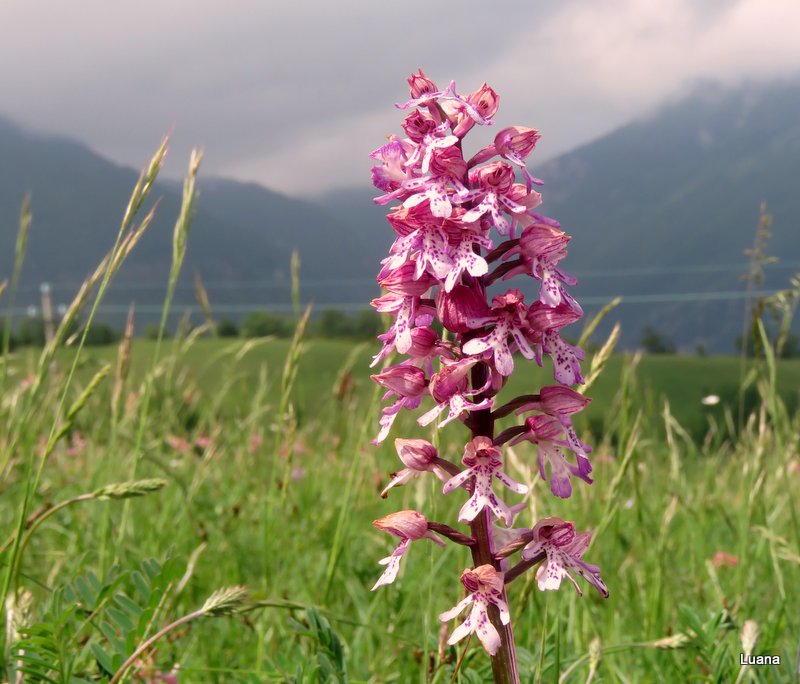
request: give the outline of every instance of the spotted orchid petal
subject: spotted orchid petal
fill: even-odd
[[[576,572],[593,585],[603,597],[608,597],[608,590],[599,573],[599,568],[583,561],[582,556],[587,549],[591,536],[590,532],[576,533],[573,523],[558,518],[553,517],[541,519],[533,529],[533,541],[522,550],[522,559],[527,560],[545,551],[546,559],[537,571],[537,581],[540,590],[558,590],[563,579],[567,578],[571,581],[580,596],[582,591],[570,571]]]
[[[464,622],[455,629],[448,639],[448,644],[454,644],[470,634],[475,633],[488,653],[494,656],[500,644],[500,637],[488,614],[488,606],[492,604],[498,607],[501,624],[506,625],[511,621],[507,603],[503,596],[504,574],[487,563],[472,570],[467,569],[462,574],[461,581],[470,594],[453,608],[440,614],[439,621],[446,622],[454,618],[471,604],[472,608]]]

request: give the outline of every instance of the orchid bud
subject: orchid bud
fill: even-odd
[[[528,417],[525,421],[525,426],[528,431],[527,436],[532,441],[551,441],[562,436],[564,428],[556,418],[546,415],[538,414]]]
[[[372,380],[389,390],[403,397],[416,397],[421,395],[425,390],[425,372],[421,369],[415,366],[401,364],[387,368],[380,373],[371,376]]]
[[[494,143],[497,153],[502,154],[512,153],[523,159],[531,153],[541,136],[536,129],[520,126],[512,126],[503,129],[495,136]]]
[[[412,510],[405,510],[389,514],[384,517],[373,521],[373,526],[377,529],[387,532],[402,539],[418,540],[428,535],[428,527],[427,520],[424,515]]]
[[[399,457],[406,467],[415,471],[422,472],[431,469],[438,455],[436,448],[429,442],[423,439],[405,439],[397,438],[395,441],[395,447]]]
[[[567,245],[572,238],[557,227],[541,222],[526,227],[520,237],[520,248],[523,254],[531,258],[551,257],[553,255],[565,255]]]
[[[586,397],[567,387],[561,386],[547,386],[540,389],[540,401],[543,411],[551,415],[570,415],[579,412],[591,402],[590,398]]]
[[[476,327],[472,322],[486,317],[489,313],[489,309],[484,298],[474,289],[463,285],[457,285],[449,292],[440,289],[436,296],[437,314],[443,326],[448,330],[455,333],[464,333]]]
[[[479,360],[475,358],[469,358],[464,360],[456,362],[446,366],[440,371],[431,377],[429,385],[430,391],[435,401],[442,403],[448,401],[451,397],[464,391],[468,382],[467,376],[470,370]]]
[[[562,303],[555,307],[550,307],[537,300],[529,308],[527,314],[527,321],[531,328],[536,331],[558,330],[575,322],[580,318],[580,315],[567,305]]]
[[[393,293],[408,296],[419,296],[425,293],[437,282],[434,277],[426,272],[418,279],[414,279],[416,267],[416,262],[410,260],[392,271],[386,276],[379,280],[379,285]]]
[[[410,94],[412,99],[417,99],[422,98],[426,95],[437,92],[439,90],[434,82],[424,74],[424,73],[420,67],[417,74],[412,74],[410,78],[407,79],[410,89]]]
[[[526,226],[536,222],[531,213],[536,208],[542,203],[542,194],[535,190],[529,190],[525,185],[518,183],[514,183],[508,191],[506,196],[512,201],[525,207],[526,213],[515,217],[521,225]]]
[[[429,327],[416,327],[411,332],[412,343],[408,353],[411,358],[425,358],[431,356],[437,348],[439,342],[439,338],[435,331]]]

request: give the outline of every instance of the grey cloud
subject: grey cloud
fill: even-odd
[[[191,145],[206,148],[206,173],[225,173],[262,182],[287,192],[305,188],[311,168],[320,187],[363,182],[368,166],[364,153],[378,145],[385,133],[398,132],[402,116],[391,104],[406,97],[405,77],[421,66],[441,84],[454,77],[464,92],[486,80],[502,94],[501,124],[533,124],[543,129],[542,158],[573,146],[633,117],[676,90],[686,79],[725,73],[729,37],[753,19],[746,12],[777,13],[793,0],[664,0],[609,0],[560,2],[440,3],[412,0],[401,4],[351,0],[286,3],[240,0],[225,3],[147,0],[126,4],[92,0],[58,3],[36,1],[5,5],[0,26],[0,55],[4,95],[0,112],[35,127],[74,136],[119,162],[142,164],[166,130],[174,129],[169,173],[181,173]],[[780,65],[800,65],[798,48],[787,58],[765,50],[756,61],[763,74]],[[707,52],[693,48],[693,39],[708,41]],[[733,59],[731,72],[748,70]],[[781,48],[790,39],[781,35],[776,44]]]

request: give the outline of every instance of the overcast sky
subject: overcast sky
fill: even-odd
[[[546,0],[446,3],[435,0],[407,0],[401,3],[347,0],[276,2],[269,0],[138,0],[126,3],[106,0],[0,0],[0,113],[30,128],[72,136],[117,162],[140,167],[166,132],[173,131],[168,174],[180,175],[193,145],[205,148],[204,173],[257,181],[276,190],[298,195],[347,186],[369,186],[369,154],[390,132],[401,133],[402,114],[392,104],[408,98],[405,78],[420,66],[442,86],[454,78],[461,93],[487,82],[502,96],[495,128],[515,124],[536,126],[544,135],[537,152],[540,161],[572,148],[645,113],[704,78],[733,82],[743,79],[780,77],[800,73],[800,0]],[[486,144],[494,133],[478,130],[470,136]]]

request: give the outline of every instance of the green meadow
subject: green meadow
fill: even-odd
[[[112,411],[118,349],[94,348],[80,360],[65,403],[78,401],[104,366],[110,366],[47,459],[28,511],[35,516],[113,483],[160,478],[166,485],[142,497],[76,500],[35,525],[13,573],[10,593],[27,607],[31,659],[15,661],[53,681],[101,681],[160,627],[198,609],[215,590],[241,584],[249,589],[248,601],[233,616],[197,619],[159,639],[133,666],[140,682],[178,666],[182,682],[327,681],[486,681],[489,665],[478,643],[446,648],[436,616],[462,597],[455,578],[470,561],[464,549],[414,542],[394,585],[370,592],[393,540],[371,528],[371,520],[404,507],[424,511],[428,519],[454,524],[460,502],[439,496],[437,479],[424,477],[382,499],[377,495],[399,463],[390,442],[372,447],[380,404],[369,378],[369,360],[376,347],[343,341],[266,339],[247,342],[197,338],[164,341],[157,355],[155,342],[133,340],[130,371]],[[796,681],[795,656],[800,611],[797,503],[800,481],[796,417],[782,408],[796,401],[800,364],[782,361],[773,371],[763,363],[753,384],[758,398],[744,425],[737,426],[739,359],[613,356],[590,391],[593,402],[579,427],[594,446],[595,484],[577,487],[571,500],[556,500],[536,474],[534,448],[524,444],[510,451],[511,474],[533,488],[518,524],[525,527],[543,515],[559,515],[597,533],[587,558],[600,565],[612,596],[604,601],[588,590],[582,599],[567,585],[558,593],[539,593],[531,572],[510,586],[510,598],[524,681],[599,681],[734,681],[738,675],[743,625],[754,620],[759,632],[755,653],[781,654],[786,667],[745,673],[756,681]],[[26,483],[26,461],[40,459],[75,350],[57,351],[38,405],[20,431],[2,489],[2,529],[12,532]],[[6,426],[23,404],[37,355],[28,350],[10,358],[2,415]],[[440,451],[456,461],[461,425],[442,431]],[[391,435],[432,437],[408,416],[401,416]],[[530,368],[530,387],[519,372],[506,393],[530,391],[546,380]],[[713,393],[726,398],[715,406],[703,406],[701,399]]]
[[[294,339],[210,339],[211,325],[172,340],[163,337],[185,252],[198,159],[193,158],[174,235],[172,264],[158,341],[125,337],[119,347],[85,348],[80,334],[65,344],[79,316],[90,326],[112,278],[151,222],[141,211],[163,157],[163,147],[135,188],[115,245],[66,310],[53,339],[43,349],[9,352],[6,336],[0,372],[0,567],[5,613],[0,670],[9,682],[255,683],[260,682],[482,682],[491,680],[489,660],[475,639],[447,646],[451,628],[436,618],[464,597],[457,577],[472,561],[463,546],[437,547],[425,539],[412,543],[395,584],[370,592],[396,542],[370,524],[391,512],[414,508],[433,521],[458,527],[459,495],[442,496],[438,479],[423,476],[381,498],[379,494],[399,465],[392,437],[427,437],[451,462],[460,460],[465,430],[457,420],[439,433],[416,425],[417,412],[400,415],[384,445],[372,446],[382,403],[367,366],[378,345],[306,338],[307,317],[298,315]],[[565,582],[559,592],[540,592],[532,570],[508,586],[522,682],[797,682],[800,623],[800,465],[799,362],[776,361],[771,351],[743,368],[735,358],[611,355],[603,340],[592,340],[599,350],[584,363],[593,402],[575,423],[581,436],[593,445],[594,485],[578,483],[570,500],[555,499],[539,477],[534,450],[528,443],[504,449],[505,471],[531,488],[526,496],[506,495],[508,503],[526,503],[515,524],[527,528],[545,516],[560,516],[595,534],[585,560],[600,566],[611,596],[604,601],[588,585],[582,598]],[[497,398],[499,403],[552,382],[548,363],[543,370],[518,358],[521,368]],[[14,270],[4,297],[13,302],[29,221],[24,210]],[[779,657],[778,667],[742,666],[742,654]]]

